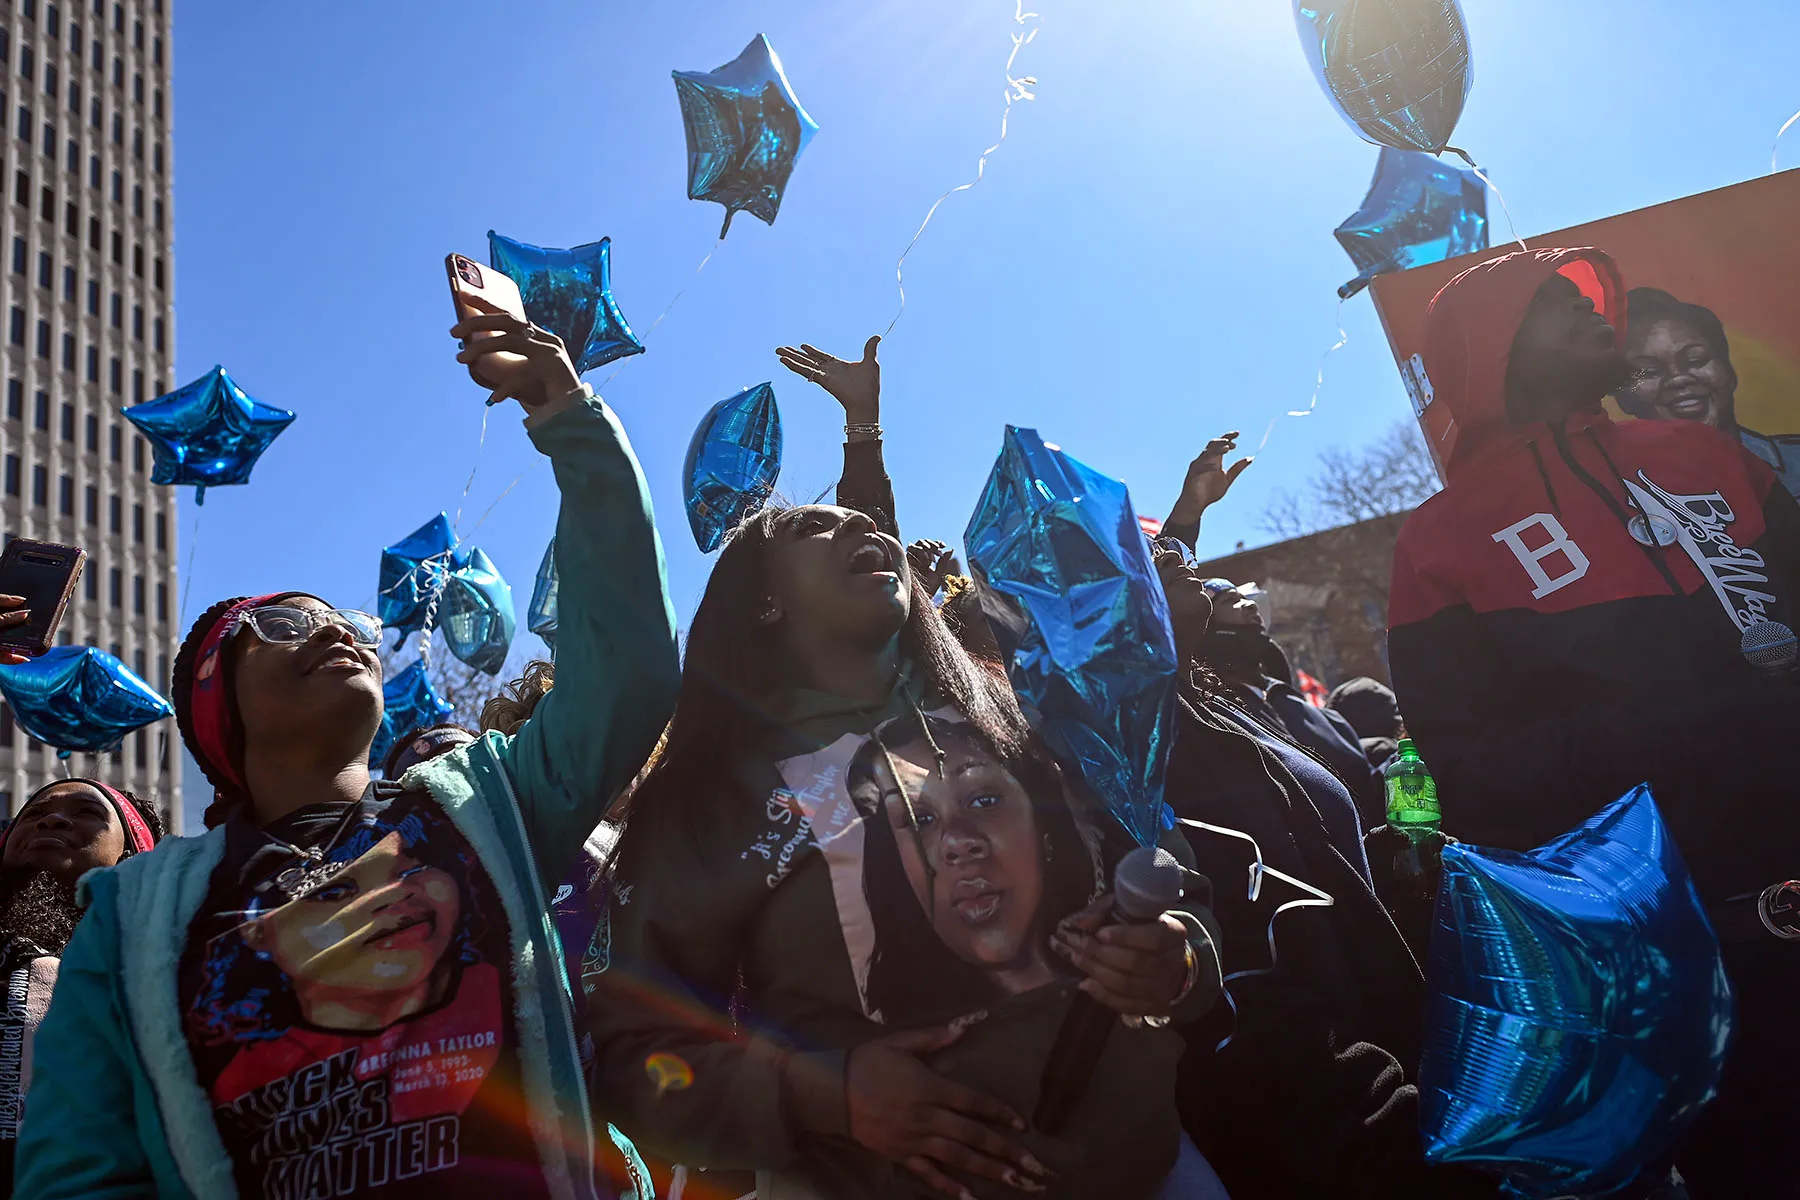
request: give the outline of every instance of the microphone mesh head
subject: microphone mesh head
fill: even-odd
[[[1120,916],[1131,922],[1151,922],[1164,912],[1179,906],[1183,896],[1183,869],[1174,855],[1164,849],[1138,847],[1121,859],[1115,870],[1114,907]]]
[[[1769,620],[1752,623],[1744,632],[1740,644],[1742,654],[1749,663],[1760,670],[1779,671],[1793,666],[1800,653],[1800,644],[1793,630],[1781,622]]]

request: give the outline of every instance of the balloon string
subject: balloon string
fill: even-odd
[[[1315,385],[1307,406],[1303,409],[1289,410],[1272,418],[1255,452],[1260,454],[1269,441],[1277,424],[1285,418],[1303,418],[1312,415],[1316,410],[1318,400],[1322,391],[1326,362],[1336,352],[1347,344],[1348,334],[1344,328],[1342,315],[1346,300],[1340,296],[1336,310],[1335,321],[1338,333],[1338,340],[1324,352],[1320,359],[1315,381]]]
[[[198,546],[198,531],[203,508],[197,504],[194,510],[193,520],[190,528],[187,560],[183,574],[178,616],[180,625],[185,628],[189,601],[194,576],[193,569]]]
[[[987,160],[1006,140],[1012,108],[1015,101],[1036,99],[1031,89],[1037,85],[1037,79],[1031,76],[1015,77],[1012,73],[1018,55],[1037,35],[1040,26],[1032,25],[1028,31],[1011,33],[1012,47],[1005,66],[1006,87],[999,139],[980,154],[974,179],[952,188],[935,200],[896,263],[896,279],[900,300],[899,306],[883,336],[890,335],[907,306],[903,270],[906,260],[940,207],[951,195],[971,189],[983,179]],[[1014,24],[1024,26],[1030,21],[1041,19],[1038,13],[1023,11],[1023,0],[1015,0]]]
[[[1778,153],[1780,140],[1800,119],[1800,111],[1797,111],[1793,116],[1789,117],[1776,134],[1771,147],[1771,159],[1770,174],[1778,173]]]
[[[1529,247],[1519,234],[1508,204],[1501,190],[1467,152],[1452,146],[1447,146],[1445,150],[1460,157],[1483,184],[1492,191],[1499,201],[1511,235],[1511,240],[1517,243],[1521,250],[1529,251]]]
[[[1191,819],[1179,818],[1177,824],[1249,842],[1254,860],[1249,868],[1248,899],[1252,902],[1258,901],[1264,878],[1274,878],[1304,891],[1309,895],[1279,905],[1271,916],[1266,933],[1270,966],[1238,971],[1222,977],[1222,988],[1235,1019],[1238,1009],[1230,984],[1242,979],[1273,974],[1278,965],[1275,925],[1280,916],[1296,909],[1308,907],[1332,907],[1336,900],[1328,893],[1266,864],[1254,837],[1244,832]],[[1222,1051],[1234,1038],[1229,1034],[1215,1046],[1215,1052]]]
[[[713,258],[724,242],[722,238],[715,241],[697,267],[664,308],[645,330],[639,341],[646,339],[658,328]],[[642,355],[627,355],[596,389],[596,393],[603,393],[605,389],[631,361]]]

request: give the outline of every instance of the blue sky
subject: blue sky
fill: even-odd
[[[641,333],[684,284],[688,292],[605,392],[627,425],[651,483],[682,620],[698,601],[708,566],[685,529],[679,468],[694,424],[709,405],[749,384],[773,379],[787,430],[783,493],[809,499],[837,478],[842,413],[828,397],[778,366],[773,347],[803,340],[851,357],[895,312],[894,262],[934,198],[966,179],[998,128],[1014,0],[670,0],[632,5],[571,0],[267,4],[180,0],[173,37],[176,343],[180,381],[222,362],[251,393],[300,414],[245,487],[211,491],[196,542],[183,496],[183,556],[196,547],[187,616],[224,594],[301,587],[351,606],[373,599],[379,549],[445,509],[513,582],[521,607],[555,519],[554,485],[507,408],[495,411],[481,449],[482,396],[454,361],[442,257],[456,249],[485,262],[487,229],[556,247],[613,237],[615,295]],[[908,310],[883,348],[888,457],[905,534],[958,541],[1008,422],[1027,425],[1130,486],[1141,510],[1161,514],[1206,437],[1236,427],[1254,443],[1274,415],[1307,402],[1320,355],[1335,339],[1335,288],[1354,273],[1330,232],[1362,199],[1377,153],[1337,118],[1309,73],[1283,0],[1038,0],[1042,28],[1015,68],[1040,80],[979,187],[949,199],[907,263]],[[1628,11],[1593,0],[1466,0],[1477,82],[1456,138],[1488,167],[1527,235],[1721,186],[1765,172],[1773,133],[1800,102],[1784,5],[1768,0],[1696,8],[1689,0],[1637,0]],[[757,31],[769,36],[820,132],[799,162],[775,227],[741,216],[704,274],[692,274],[717,237],[720,208],[686,200],[684,139],[670,69],[709,69],[733,58]],[[1203,554],[1266,539],[1258,521],[1273,489],[1300,486],[1320,448],[1361,444],[1409,410],[1367,295],[1344,307],[1349,344],[1330,359],[1316,416],[1286,422],[1204,531]]]

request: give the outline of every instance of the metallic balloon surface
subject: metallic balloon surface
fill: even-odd
[[[253,399],[220,366],[171,393],[120,410],[151,444],[154,457],[153,484],[195,485],[195,503],[203,503],[206,487],[246,483],[258,458],[295,418],[295,413],[270,406]]]
[[[0,689],[20,726],[28,735],[63,752],[76,751],[103,752],[115,749],[129,732],[173,714],[172,705],[151,686],[112,655],[93,647],[58,646],[24,664],[0,667]]]
[[[1513,1196],[1539,1200],[1571,1194],[1596,1197],[1622,1187],[1676,1145],[1716,1090],[1732,1023],[1732,1001],[1716,937],[1647,787],[1639,786],[1570,833],[1526,854],[1452,844],[1443,851],[1443,877],[1430,956],[1427,1043],[1420,1072],[1421,1120],[1429,1160],[1498,1169]]]
[[[396,631],[402,643],[408,634],[423,628],[426,612],[455,564],[454,539],[447,514],[440,513],[400,541],[383,549],[380,566],[378,615],[386,628]]]
[[[758,34],[735,60],[711,72],[673,71],[685,128],[688,154],[688,194],[691,199],[718,202],[726,208],[722,238],[736,212],[745,211],[768,224],[774,223],[794,162],[819,128],[796,99],[779,60],[763,34]]]
[[[518,284],[529,320],[561,338],[577,373],[584,373],[617,358],[643,353],[644,347],[633,334],[614,297],[611,283],[610,238],[566,249],[543,248],[506,237],[489,230],[490,264]]]
[[[684,468],[684,500],[690,526],[702,553],[716,550],[731,530],[763,507],[771,495],[780,472],[783,446],[779,411],[771,384],[765,381],[716,404],[700,422],[691,440]]]
[[[557,626],[559,577],[555,557],[555,542],[553,538],[546,550],[535,579],[528,612],[528,630],[542,638],[554,650]]]
[[[454,712],[453,706],[439,697],[432,685],[422,662],[414,662],[383,683],[384,712],[369,758],[371,765],[381,763],[397,739],[415,731],[448,721]]]
[[[1340,113],[1362,137],[1381,146],[1435,153],[1444,149],[1453,133],[1473,81],[1467,29],[1458,0],[1295,0],[1294,11],[1302,45],[1317,79]]]
[[[1369,191],[1359,210],[1334,230],[1337,239],[1358,269],[1358,277],[1339,289],[1339,296],[1347,299],[1363,289],[1376,275],[1403,270],[1488,249],[1487,186],[1471,171],[1455,169],[1433,155],[1383,147]]]
[[[511,590],[489,557],[479,547],[472,547],[453,569],[444,585],[443,613],[440,619],[445,640],[452,654],[471,667],[496,676],[504,664],[517,625]]]
[[[1163,796],[1178,665],[1166,598],[1126,487],[1043,442],[1034,430],[1007,427],[1003,448],[965,533],[970,568],[996,598],[1022,614],[1026,627],[1009,669],[1014,688],[1067,766],[1077,770],[1140,844],[1154,844],[1162,830]]]

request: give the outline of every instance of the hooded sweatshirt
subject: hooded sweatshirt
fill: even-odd
[[[1523,251],[1480,264],[1445,285],[1428,311],[1422,358],[1428,394],[1453,416],[1445,464],[1447,486],[1413,513],[1400,534],[1394,561],[1389,614],[1392,675],[1410,732],[1442,788],[1446,831],[1485,844],[1525,849],[1569,829],[1638,782],[1649,781],[1703,895],[1716,900],[1787,878],[1800,868],[1800,822],[1770,795],[1792,778],[1789,743],[1800,726],[1800,691],[1761,679],[1740,653],[1739,637],[1754,622],[1771,618],[1794,626],[1800,589],[1800,509],[1764,462],[1712,429],[1685,422],[1613,422],[1596,406],[1555,422],[1516,422],[1507,415],[1506,382],[1512,343],[1536,291],[1556,273],[1573,280],[1622,338],[1625,287],[1611,258],[1597,249]]]
[[[865,1149],[851,1138],[843,1082],[851,1049],[875,1037],[985,1011],[958,1041],[924,1060],[934,1069],[1031,1115],[1042,1069],[1075,991],[1065,972],[1029,990],[972,1003],[948,981],[967,978],[967,950],[1014,919],[1028,895],[1062,896],[1074,884],[1073,912],[1105,881],[1122,846],[1101,841],[1069,801],[1032,796],[1030,836],[988,825],[984,835],[913,782],[897,785],[893,761],[930,761],[918,731],[922,712],[946,756],[939,780],[975,782],[957,799],[1000,817],[1008,790],[954,731],[961,716],[928,695],[903,670],[884,704],[866,708],[817,692],[791,696],[758,753],[720,771],[706,795],[660,796],[632,812],[620,843],[603,933],[610,955],[594,979],[585,1025],[595,1047],[596,1092],[606,1116],[649,1151],[696,1167],[757,1169],[769,1194],[897,1200],[934,1194],[917,1177]],[[1049,1197],[1145,1196],[1173,1167],[1181,1134],[1173,1089],[1183,1041],[1175,1029],[1114,1028],[1090,1086],[1060,1137],[1018,1134],[1024,1146],[1057,1173]],[[1217,951],[1196,916],[1185,915],[1202,974],[1178,1017],[1197,1017],[1218,995]],[[897,807],[903,789],[909,805],[942,825],[941,841],[911,841]],[[880,874],[882,857],[939,874],[935,889]],[[1046,815],[1060,802],[1083,833],[1073,842]],[[1017,1197],[1016,1190],[972,1178],[965,1181],[977,1197]],[[975,930],[967,947],[955,941],[962,926]],[[983,885],[956,858],[979,865]]]

